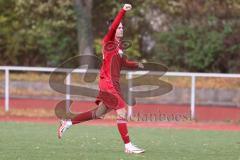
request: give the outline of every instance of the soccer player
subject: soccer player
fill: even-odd
[[[99,94],[96,100],[96,104],[98,105],[95,109],[82,113],[78,114],[70,120],[61,120],[60,126],[58,129],[58,137],[61,138],[63,134],[70,126],[83,122],[90,120],[101,118],[103,115],[112,110],[115,110],[117,114],[117,126],[122,139],[125,145],[125,153],[143,153],[144,151],[143,149],[139,148],[131,143],[128,133],[127,122],[127,113],[126,108],[127,106],[121,94],[120,86],[119,82],[120,76],[120,72],[122,67],[135,68],[144,68],[143,64],[136,62],[127,60],[126,56],[123,55],[123,49],[121,44],[123,36],[123,32],[124,28],[122,22],[121,22],[126,12],[131,10],[132,6],[126,3],[117,15],[114,20],[109,21],[109,25],[108,32],[105,36],[102,42],[103,47],[102,51],[103,57],[103,61],[100,72],[99,89],[100,89]]]

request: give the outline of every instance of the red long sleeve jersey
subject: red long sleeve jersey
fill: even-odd
[[[105,80],[110,81],[114,83],[118,83],[119,85],[120,74],[121,68],[124,67],[132,68],[136,68],[138,67],[138,63],[136,62],[127,60],[126,56],[123,55],[123,52],[120,44],[115,39],[115,34],[118,27],[121,21],[124,16],[126,11],[122,9],[119,12],[112,24],[108,32],[104,38],[102,42],[103,47],[102,51],[103,57],[103,61],[100,73],[100,78]]]

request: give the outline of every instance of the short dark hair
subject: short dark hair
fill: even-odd
[[[106,23],[108,28],[109,27],[110,27],[114,21],[114,18],[109,19]],[[121,22],[124,26],[124,22],[122,21]]]
[[[106,24],[107,24],[108,27],[110,27],[114,20],[112,17],[111,19],[107,20]]]

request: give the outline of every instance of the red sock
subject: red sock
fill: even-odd
[[[117,123],[118,129],[123,141],[124,141],[125,145],[126,144],[130,142],[130,139],[128,133],[127,122],[125,118],[119,118],[121,119],[117,119]]]
[[[90,110],[92,111],[88,111],[83,113],[78,114],[77,116],[72,119],[71,118],[72,124],[76,124],[90,120],[94,119],[95,117],[94,116],[94,112],[95,114],[94,110]]]

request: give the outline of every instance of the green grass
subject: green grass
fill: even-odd
[[[56,130],[57,126],[44,124],[22,123],[0,123],[0,160],[144,160],[225,160],[240,160],[240,133],[236,132],[184,130],[166,129],[158,129],[130,128],[130,133],[134,142],[138,145],[146,149],[146,153],[139,155],[127,155],[123,153],[123,146],[117,131],[116,127],[104,127],[82,126],[80,125],[72,127],[60,142],[56,136]]]

